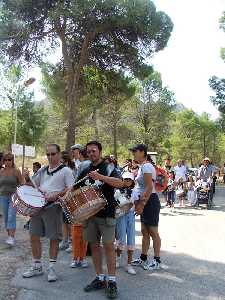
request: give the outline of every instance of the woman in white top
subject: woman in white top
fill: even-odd
[[[134,158],[140,165],[138,173],[136,178],[136,182],[134,190],[135,196],[139,195],[139,200],[135,202],[135,210],[137,215],[141,215],[141,226],[143,238],[142,239],[142,252],[140,258],[134,260],[132,264],[135,266],[142,266],[146,270],[154,270],[160,268],[160,256],[161,240],[158,232],[158,228],[160,208],[160,202],[157,193],[156,193],[154,181],[156,181],[156,173],[155,168],[150,162],[146,160],[147,156],[147,146],[143,144],[139,144],[129,150],[133,151]],[[148,262],[147,256],[150,244],[150,236],[153,241],[154,254],[154,258],[152,261]]]

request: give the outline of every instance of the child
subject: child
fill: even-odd
[[[135,246],[135,219],[134,210],[131,208],[128,212],[121,216],[117,218],[116,231],[117,247],[116,251],[117,255],[117,262],[116,264],[118,268],[120,265],[121,259],[121,255],[123,250],[127,249],[127,254],[128,258],[126,270],[129,274],[134,275],[137,273],[131,265],[133,254],[133,253]],[[129,172],[125,172],[123,175],[124,183],[124,188],[120,190],[120,193],[128,199],[130,199],[131,198],[132,190],[134,186],[134,176],[133,174]]]
[[[180,208],[181,207],[185,207],[184,202],[184,186],[183,179],[184,178],[180,177],[177,182],[176,191],[176,195],[178,199],[179,203]]]
[[[86,260],[85,261],[87,249],[87,243],[83,238],[83,228],[82,224],[74,224],[70,227],[72,227],[71,234],[72,232],[72,252],[73,258],[72,262],[70,266],[72,268],[79,268],[79,267],[83,268],[87,268],[88,266],[88,264]]]
[[[193,177],[194,176],[189,176],[188,181],[188,200],[191,206],[194,206],[196,202],[195,187],[195,183]]]
[[[172,212],[174,210],[175,196],[175,175],[173,171],[171,171],[169,177],[168,186],[167,191],[168,189],[167,196],[167,202],[171,209]]]

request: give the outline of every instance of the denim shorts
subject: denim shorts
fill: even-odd
[[[11,200],[11,195],[7,196],[0,196],[0,204],[2,208],[4,216],[5,228],[8,230],[15,230],[16,228],[16,208],[13,207],[12,198]]]
[[[135,218],[134,211],[130,210],[128,213],[122,216],[117,219],[116,230],[116,236],[118,248],[121,250],[126,250],[124,249],[130,250],[134,250],[135,248]]]

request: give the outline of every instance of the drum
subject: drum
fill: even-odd
[[[75,190],[71,190],[66,193],[63,197],[59,199],[60,204],[69,221],[73,224],[79,223],[93,216],[102,209],[104,208],[107,202],[106,200],[99,190],[94,187],[90,186],[86,186]]]
[[[44,196],[40,191],[35,188],[31,186],[24,185],[19,187],[18,187],[16,192],[15,193],[12,197],[13,206],[16,208],[19,213],[25,216],[33,216],[37,214],[43,207],[46,203]]]

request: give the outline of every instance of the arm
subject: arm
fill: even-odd
[[[140,201],[136,201],[135,206],[135,210],[137,215],[143,214],[142,213],[144,208],[152,192],[153,187],[152,180],[152,174],[148,173],[144,173],[144,175],[145,189],[140,198]]]
[[[115,188],[123,188],[123,180],[119,178],[106,176],[100,174],[96,171],[93,171],[89,173],[90,178],[92,178],[94,180],[99,180]]]
[[[18,184],[19,186],[23,184],[24,182],[23,176],[22,175],[19,169],[18,170],[17,168],[15,173],[17,178]]]

